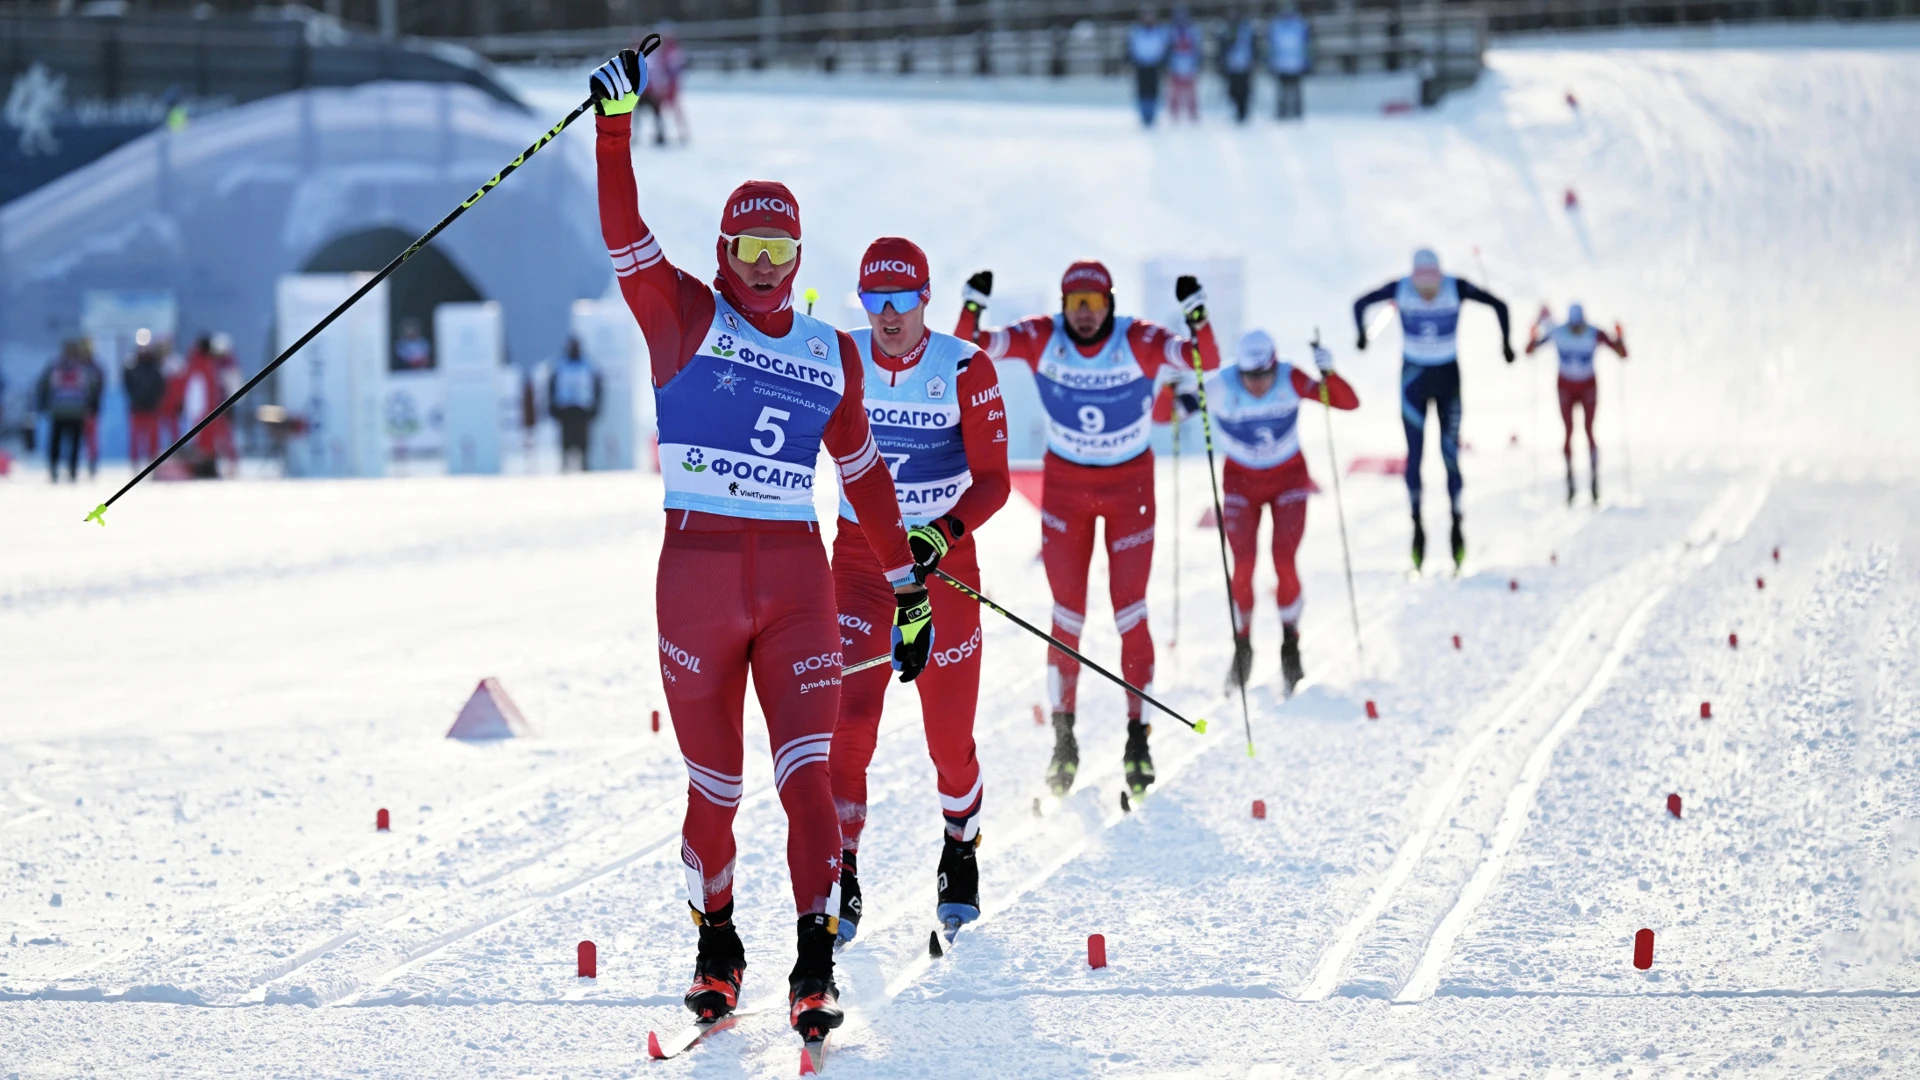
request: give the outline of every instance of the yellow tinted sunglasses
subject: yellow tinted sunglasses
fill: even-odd
[[[800,241],[786,237],[764,237],[748,235],[722,235],[730,243],[729,250],[735,257],[748,264],[756,263],[761,255],[765,254],[773,266],[781,266],[793,261],[799,253]]]
[[[1107,294],[1099,291],[1074,291],[1063,294],[1063,311],[1070,312],[1080,307],[1086,307],[1098,313],[1107,311],[1109,304]]]

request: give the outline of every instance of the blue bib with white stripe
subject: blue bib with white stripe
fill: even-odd
[[[1454,362],[1457,358],[1456,336],[1461,307],[1458,285],[1454,277],[1445,276],[1431,301],[1421,297],[1410,277],[1401,280],[1396,291],[1395,303],[1398,308],[1403,334],[1403,358],[1406,363],[1427,366]]]
[[[1052,335],[1035,373],[1037,387],[1048,418],[1048,448],[1056,455],[1077,464],[1108,466],[1126,462],[1148,450],[1151,434],[1151,409],[1157,382],[1142,371],[1127,338],[1131,317],[1117,317],[1105,345],[1092,358],[1081,355],[1068,336],[1064,315],[1054,315]]]
[[[1292,386],[1292,366],[1284,361],[1278,364],[1273,387],[1264,395],[1256,397],[1244,386],[1238,369],[1222,369],[1208,374],[1206,404],[1214,420],[1214,433],[1227,457],[1250,469],[1270,469],[1289,460],[1301,452],[1296,424],[1300,398]]]
[[[761,333],[717,295],[716,312],[698,352],[668,384],[655,390],[660,459],[667,507],[756,519],[816,521],[812,498],[815,465],[824,431],[844,392],[844,374],[832,325],[795,312],[791,332],[777,340]]]
[[[961,411],[957,382],[961,362],[972,356],[978,347],[950,335],[928,331],[928,342],[918,362],[907,372],[894,373],[881,368],[873,358],[870,328],[850,331],[864,363],[865,406],[873,439],[893,478],[903,519],[908,526],[927,523],[950,512],[971,482],[960,425]],[[842,488],[839,514],[850,522],[858,519]]]
[[[1573,381],[1584,381],[1594,378],[1594,359],[1599,345],[1597,328],[1588,323],[1580,333],[1565,325],[1556,327],[1547,335],[1556,348],[1559,360],[1559,377]]]

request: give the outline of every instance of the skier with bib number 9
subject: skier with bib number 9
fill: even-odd
[[[892,473],[917,564],[939,567],[974,589],[981,586],[974,534],[1005,502],[1010,492],[1005,411],[994,366],[974,344],[925,328],[930,286],[927,256],[917,245],[901,237],[874,240],[862,258],[857,290],[871,326],[850,332],[864,363],[865,406],[876,444]],[[945,825],[937,876],[936,916],[950,933],[979,915],[977,852],[983,791],[973,732],[983,649],[979,603],[955,589],[940,585],[932,600],[935,645],[930,664],[916,682]],[[867,813],[867,768],[873,755],[887,684],[883,671],[850,674],[844,683],[830,766],[842,837],[839,937],[852,941],[863,909],[856,857]],[[843,497],[832,563],[844,651],[855,658],[876,652],[892,600],[870,546],[858,531],[856,509]]]
[[[990,359],[1021,359],[1032,369],[1049,424],[1043,469],[1042,554],[1053,597],[1052,635],[1077,650],[1083,628],[1096,520],[1104,518],[1111,601],[1121,639],[1121,674],[1132,686],[1151,691],[1155,657],[1147,619],[1146,594],[1155,536],[1154,466],[1150,445],[1153,400],[1161,386],[1172,383],[1187,416],[1198,409],[1198,379],[1188,351],[1196,348],[1206,370],[1218,367],[1218,351],[1205,312],[1206,295],[1195,278],[1183,275],[1175,287],[1192,339],[1145,321],[1114,315],[1112,276],[1101,262],[1085,260],[1070,264],[1061,280],[1062,308],[1059,314],[1033,316],[991,331],[980,324],[992,287],[992,271],[977,272],[968,282],[956,335],[968,341],[982,341]],[[1075,729],[1078,662],[1056,650],[1049,655],[1049,683],[1056,743],[1047,779],[1057,795],[1070,790],[1079,766]],[[1126,781],[1135,795],[1143,795],[1155,779],[1141,699],[1130,694],[1127,701],[1128,735],[1123,760]]]
[[[800,217],[793,194],[775,181],[747,181],[726,198],[716,244],[718,271],[710,285],[670,264],[639,214],[631,154],[631,115],[648,78],[645,58],[627,49],[591,74],[601,224],[621,291],[648,341],[668,520],[656,579],[660,668],[673,725],[690,777],[682,853],[700,945],[686,1005],[702,1020],[717,1020],[736,1008],[746,957],[732,922],[735,846],[731,823],[743,792],[743,702],[749,672],[768,723],[777,792],[789,819],[787,852],[798,919],[796,963],[789,977],[790,1023],[811,1041],[842,1022],[833,975],[841,843],[827,764],[839,704],[841,652],[832,580],[812,505],[813,467],[821,445],[833,454],[844,490],[893,594],[893,659],[903,681],[914,680],[928,661],[932,635],[928,592],[918,578],[893,484],[874,444],[863,409],[861,354],[847,335],[792,308],[792,283],[801,252]]]

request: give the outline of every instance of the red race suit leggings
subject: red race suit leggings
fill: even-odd
[[[1229,459],[1223,469],[1223,507],[1225,527],[1233,561],[1231,582],[1237,634],[1246,634],[1250,625],[1254,599],[1253,581],[1257,562],[1258,535],[1263,509],[1270,510],[1272,518],[1272,557],[1278,577],[1276,600],[1283,625],[1296,625],[1305,603],[1294,559],[1305,528],[1307,498],[1318,490],[1308,474],[1303,457],[1298,455],[1269,469],[1252,469]]]
[[[1590,459],[1597,460],[1597,450],[1593,432],[1594,416],[1597,403],[1597,379],[1572,380],[1561,376],[1558,381],[1559,406],[1564,428],[1563,455],[1571,468],[1574,435],[1573,410],[1576,403],[1581,407],[1585,432]]]
[[[1042,505],[1042,557],[1053,596],[1052,634],[1078,651],[1084,625],[1096,520],[1104,518],[1111,602],[1121,640],[1121,675],[1134,686],[1150,690],[1156,661],[1147,618],[1146,596],[1155,536],[1154,459],[1150,451],[1116,466],[1088,466],[1071,463],[1049,452],[1044,459]],[[1080,663],[1055,649],[1049,652],[1049,684],[1054,710],[1075,712]],[[1128,694],[1128,718],[1139,719],[1143,702]]]
[[[815,522],[770,522],[670,509],[658,570],[656,599],[661,675],[673,725],[690,779],[682,849],[691,900],[705,912],[731,902],[736,851],[732,825],[743,791],[743,704],[749,672],[768,725],[776,788],[788,819],[787,853],[797,913],[837,912],[840,843],[827,766],[840,695],[841,650],[836,630],[832,578]]]
[[[983,796],[973,731],[983,649],[979,604],[944,582],[930,580],[934,635],[931,660],[912,685],[919,691],[928,751],[936,770],[937,787],[947,832],[957,840],[975,837]],[[842,844],[846,850],[857,851],[867,814],[867,770],[874,752],[886,693],[894,672],[887,665],[848,676],[842,685],[838,723],[833,736],[830,769]],[[889,653],[896,602],[892,589],[859,527],[842,519],[833,548],[832,572],[838,605],[841,648],[849,664]],[[973,539],[967,536],[953,545],[939,567],[978,590],[980,579]]]

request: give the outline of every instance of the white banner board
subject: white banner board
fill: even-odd
[[[434,333],[445,397],[443,410],[446,466],[450,474],[498,474],[501,470],[501,374],[504,355],[504,330],[500,305],[492,301],[473,303],[442,303],[434,311]]]
[[[622,300],[577,300],[572,309],[572,332],[582,346],[583,354],[597,367],[602,381],[601,408],[591,427],[588,448],[588,467],[592,470],[633,469],[638,458],[637,441],[646,429],[645,418],[651,417],[651,393],[645,402],[636,402],[636,377],[644,351],[639,328]]]
[[[302,427],[287,443],[287,475],[305,477],[380,477],[386,474],[388,449],[383,410],[389,350],[387,289],[383,282],[279,368],[278,401]],[[371,277],[366,273],[285,275],[278,282],[276,309],[276,352],[284,350]]]

